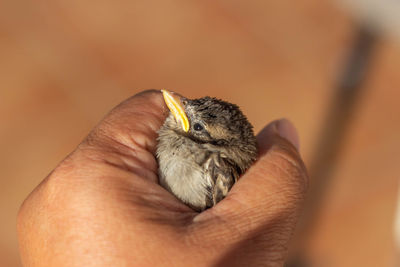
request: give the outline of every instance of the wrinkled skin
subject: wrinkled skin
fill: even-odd
[[[287,248],[297,220],[306,188],[307,178],[305,169],[296,148],[297,138],[293,127],[287,120],[275,121],[257,135],[259,159],[234,186],[226,198],[214,207],[199,214],[183,204],[158,184],[157,165],[154,155],[158,130],[168,112],[161,95],[158,91],[145,91],[125,101],[110,112],[78,147],[59,164],[56,168],[29,196],[22,205],[18,217],[18,235],[22,260],[25,266],[218,266],[282,266],[287,252]]]

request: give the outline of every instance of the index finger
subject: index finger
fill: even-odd
[[[135,95],[122,102],[107,114],[99,124],[95,128],[91,133],[97,135],[95,134],[105,135],[116,141],[133,148],[142,148],[151,152],[155,152],[157,132],[169,112],[164,102],[160,90],[146,90]]]
[[[108,153],[113,152],[122,156],[125,155],[140,161],[140,166],[155,173],[157,172],[157,165],[153,155],[156,149],[157,139],[157,132],[163,123],[169,111],[165,104],[160,91],[156,90],[146,90],[129,98],[117,106],[107,114],[91,132],[85,140],[79,145],[78,149],[85,149],[89,148]],[[130,168],[128,162],[122,162],[124,166],[119,167]],[[142,172],[141,168],[133,168],[132,172]]]

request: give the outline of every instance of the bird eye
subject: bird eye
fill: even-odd
[[[196,122],[193,126],[193,127],[195,131],[199,131],[203,130],[203,126],[201,124],[197,123]]]

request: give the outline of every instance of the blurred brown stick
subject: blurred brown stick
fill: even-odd
[[[286,265],[291,267],[310,266],[304,258],[304,249],[308,241],[310,234],[313,230],[317,218],[324,201],[324,197],[327,193],[332,180],[338,158],[342,149],[342,144],[345,139],[352,120],[352,116],[365,87],[363,86],[366,79],[368,70],[371,64],[375,45],[377,41],[377,36],[368,28],[364,26],[360,26],[356,32],[355,42],[349,52],[349,55],[343,67],[343,71],[339,77],[336,87],[336,92],[332,99],[318,139],[317,140],[313,158],[309,167],[310,173],[310,187],[303,214],[298,226],[297,233],[295,238],[292,256]]]

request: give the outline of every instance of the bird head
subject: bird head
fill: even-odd
[[[244,152],[248,151],[254,154],[256,150],[255,145],[255,139],[252,126],[248,121],[237,105],[226,102],[215,98],[207,97],[196,99],[189,99],[178,96],[165,90],[162,90],[165,101],[171,113],[170,117],[167,120],[166,126],[183,137],[189,138],[198,143],[207,144],[222,147],[233,147]]]

